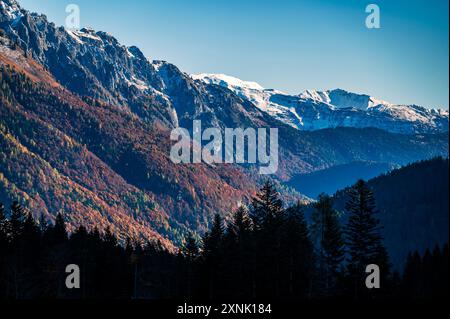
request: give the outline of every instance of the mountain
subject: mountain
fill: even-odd
[[[206,83],[213,84],[228,88],[243,98],[254,103],[257,107],[283,122],[295,128],[302,130],[313,130],[338,127],[354,127],[358,128],[371,127],[382,129],[390,132],[407,134],[422,133],[448,132],[449,126],[449,111],[438,109],[430,109],[415,105],[398,105],[379,100],[368,95],[352,93],[341,89],[322,91],[312,91],[308,90],[298,95],[289,95],[277,90],[265,89],[255,82],[246,82],[233,77],[220,74],[199,74],[191,76],[196,80]]]
[[[333,195],[337,191],[341,189],[354,184],[360,179],[367,180],[388,172],[395,168],[395,166],[387,163],[369,162],[353,162],[348,164],[336,165],[326,169],[320,170],[307,174],[301,174],[295,176],[286,183],[295,189],[299,192],[311,198],[317,198],[321,193],[325,193],[329,195]]]
[[[410,251],[419,250],[422,254],[427,248],[432,249],[437,245],[441,246],[448,242],[449,234],[449,199],[448,195],[449,189],[449,159],[436,158],[429,160],[414,163],[369,180],[368,185],[373,190],[378,212],[378,216],[383,226],[383,233],[390,257],[397,270],[402,268]],[[347,188],[337,192],[334,197],[335,207],[340,211],[345,212],[345,203],[348,199]]]
[[[179,70],[175,65],[162,61],[151,61],[135,46],[127,47],[121,44],[110,34],[86,28],[79,30],[68,30],[63,27],[57,27],[52,23],[48,22],[46,16],[28,12],[20,8],[15,0],[3,0],[2,5],[3,11],[0,26],[12,42],[16,43],[36,61],[47,69],[61,85],[80,96],[88,96],[130,111],[145,120],[155,122],[167,127],[192,127],[192,119],[199,119],[209,126],[229,127],[254,124],[263,114],[248,103],[225,91],[209,85],[194,82],[189,75]],[[234,117],[232,113],[238,113],[240,117]],[[16,12],[14,16],[8,13],[12,11]]]
[[[45,16],[27,12],[13,0],[0,0],[0,168],[0,201],[7,203],[16,198],[37,216],[42,213],[50,221],[60,211],[64,212],[70,231],[82,224],[92,228],[111,228],[114,234],[123,239],[128,236],[144,240],[158,241],[170,249],[178,246],[187,232],[207,230],[213,214],[219,213],[226,217],[242,202],[248,203],[259,186],[268,178],[276,181],[286,203],[303,197],[283,183],[295,176],[359,161],[400,165],[437,155],[448,156],[448,133],[397,134],[374,128],[337,127],[313,131],[302,131],[285,124],[227,88],[197,80],[166,61],[149,61],[137,47],[124,47],[112,35],[91,29],[67,30],[47,21]],[[260,176],[253,165],[174,164],[170,159],[170,131],[177,126],[191,129],[193,120],[202,120],[203,127],[235,128],[270,127],[279,128],[279,169],[274,176]]]

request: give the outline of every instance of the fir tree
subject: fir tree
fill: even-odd
[[[9,226],[9,222],[6,217],[6,214],[3,203],[0,203],[0,249],[4,249],[8,240]]]
[[[39,218],[39,220],[38,225],[40,230],[42,234],[46,233],[46,232],[48,229],[48,223],[44,215],[45,214],[41,214]]]
[[[272,230],[280,224],[281,220],[282,210],[283,212],[282,202],[279,197],[279,194],[275,188],[274,184],[269,180],[265,182],[265,183],[252,202],[252,217],[254,224],[257,229],[263,229]]]
[[[224,252],[225,271],[223,284],[227,295],[234,294],[238,297],[252,296],[252,282],[254,279],[254,250],[252,232],[253,228],[251,219],[248,213],[248,209],[244,206],[239,206],[233,216],[233,220],[228,224],[224,238],[224,242],[223,246]]]
[[[10,225],[10,234],[11,240],[15,240],[19,238],[22,233],[23,229],[23,224],[25,217],[25,209],[16,201],[14,201],[11,206],[11,214],[9,223]]]
[[[382,243],[381,228],[379,225],[379,220],[375,217],[376,211],[375,199],[372,192],[364,181],[360,180],[349,190],[349,199],[346,205],[346,209],[349,215],[347,225],[345,231],[349,257],[347,269],[351,285],[352,294],[354,298],[359,298],[367,296],[368,289],[365,286],[365,270],[368,265],[375,264],[379,266],[381,274],[381,285],[385,285],[390,272],[388,258],[386,250]]]
[[[312,215],[313,224],[312,227],[318,252],[319,274],[318,280],[321,284],[316,288],[327,295],[335,294],[340,274],[341,267],[344,256],[344,242],[342,232],[337,213],[333,208],[332,199],[327,195],[321,194],[318,201],[314,205],[314,211]]]
[[[279,255],[280,251],[280,228],[283,224],[284,216],[283,204],[277,191],[273,183],[267,180],[252,202],[251,213],[254,225],[255,245],[254,255],[255,264],[254,275],[255,277],[253,290],[255,295],[257,292],[259,296],[270,297],[279,297],[281,290],[282,275]]]
[[[287,209],[285,213],[285,218],[282,225],[280,235],[281,239],[280,248],[280,258],[283,276],[282,285],[283,295],[300,297],[305,298],[309,296],[311,291],[311,277],[313,269],[313,245],[309,236],[308,226],[304,214],[302,205],[299,203]]]
[[[196,278],[195,273],[200,250],[199,246],[196,239],[191,235],[189,235],[186,240],[185,244],[183,248],[183,254],[187,261],[187,297],[191,299],[194,295],[195,290],[194,287],[194,283],[196,282]]]
[[[222,242],[224,234],[224,228],[223,221],[219,214],[215,214],[213,224],[210,232],[206,233],[203,239],[203,254],[204,262],[203,264],[205,272],[209,274],[207,281],[208,283],[208,295],[210,299],[215,298],[216,294],[216,288],[219,284],[220,271],[219,266],[221,262],[222,254]]]

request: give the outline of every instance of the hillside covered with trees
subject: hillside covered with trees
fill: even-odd
[[[345,206],[348,217],[347,224],[342,224],[329,196],[323,194],[314,205],[312,222],[308,224],[304,215],[304,207],[300,204],[285,208],[273,184],[268,181],[254,198],[250,206],[237,209],[230,221],[226,222],[216,214],[211,230],[201,237],[188,236],[182,249],[176,255],[153,243],[134,242],[127,240],[125,245],[121,245],[110,231],[88,231],[82,226],[69,236],[65,228],[64,216],[59,214],[54,225],[49,225],[42,217],[38,222],[15,201],[8,211],[0,205],[0,297],[13,299],[34,298],[117,298],[121,299],[140,298],[178,298],[189,299],[200,298],[212,300],[223,298],[248,299],[263,298],[310,300],[337,298],[352,300],[382,300],[448,297],[448,244],[426,251],[423,256],[416,252],[410,254],[406,267],[401,273],[392,271],[389,254],[385,247],[376,212],[375,197],[367,183],[361,180],[348,191],[348,200]],[[70,264],[77,264],[82,272],[80,289],[68,290],[65,285],[65,267]],[[367,289],[365,285],[367,264],[377,264],[381,272],[381,289]]]
[[[449,159],[439,157],[414,163],[367,181],[369,186],[373,190],[376,201],[378,216],[383,226],[382,233],[385,239],[385,243],[392,257],[392,263],[402,269],[407,261],[408,252],[418,249],[422,255],[427,248],[432,248],[437,244],[445,243],[449,237]],[[348,200],[348,188],[337,192],[334,198],[334,207],[340,212],[344,223],[347,218],[345,211],[345,204]]]

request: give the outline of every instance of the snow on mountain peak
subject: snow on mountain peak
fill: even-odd
[[[336,108],[354,108],[362,110],[366,110],[375,106],[381,105],[386,106],[391,106],[392,104],[382,100],[377,99],[368,95],[349,92],[345,90],[339,89],[333,89],[335,90],[320,91],[310,90],[306,90],[298,96],[303,99],[308,99],[323,103],[328,104]]]
[[[209,82],[210,84],[214,84],[219,85],[224,87],[228,87],[238,89],[262,90],[265,90],[262,86],[255,82],[244,81],[234,77],[223,74],[210,74],[204,73],[202,74],[192,75],[193,80],[201,80],[205,82]]]
[[[229,89],[242,98],[252,102],[255,106],[288,125],[301,130],[314,130],[341,126],[352,127],[374,127],[398,133],[448,132],[448,111],[428,109],[424,107],[412,105],[397,105],[363,94],[359,94],[340,89],[329,90],[325,91],[307,90],[297,96],[286,94],[280,91],[266,89],[254,82],[243,81],[234,77],[221,74],[201,74],[192,76],[193,79],[200,80],[209,84],[219,85]]]
[[[3,19],[6,19],[6,21],[12,21],[13,25],[15,23],[23,17],[23,14],[21,9],[17,2],[14,0],[1,0],[0,3],[0,23],[3,22]]]

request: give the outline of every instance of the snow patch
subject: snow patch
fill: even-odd
[[[199,80],[205,83],[218,85],[229,89],[238,96],[251,102],[261,110],[284,123],[295,128],[303,130],[313,130],[343,126],[350,127],[375,127],[397,133],[406,133],[442,131],[448,131],[448,110],[436,110],[414,105],[397,105],[363,94],[354,93],[339,89],[323,91],[307,90],[296,96],[286,94],[280,91],[264,88],[255,82],[243,81],[237,78],[221,74],[199,74],[190,76],[195,80]]]
[[[7,21],[11,22],[13,26],[17,24],[24,15],[21,11],[20,7],[13,1],[4,0],[0,1],[0,5],[1,13],[5,15],[7,19]]]

